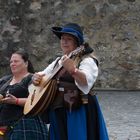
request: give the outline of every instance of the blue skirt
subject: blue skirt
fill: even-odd
[[[50,140],[109,140],[109,139],[105,123],[98,101],[96,97],[97,96],[93,96],[89,95],[88,99],[89,103],[85,105],[83,105],[77,110],[70,112],[69,111],[62,108],[57,109],[50,112]]]

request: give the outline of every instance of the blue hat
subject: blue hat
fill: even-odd
[[[76,37],[77,41],[78,41],[78,45],[82,45],[84,41],[82,29],[81,28],[78,24],[74,23],[70,23],[68,24],[67,24],[62,27],[52,27],[52,30],[55,35],[60,39],[61,39],[61,35],[65,33],[68,34],[72,35],[72,36]]]

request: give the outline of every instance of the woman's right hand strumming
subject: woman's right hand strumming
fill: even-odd
[[[39,73],[35,73],[32,78],[32,82],[35,86],[39,85],[43,77],[44,75],[45,77],[45,74]]]

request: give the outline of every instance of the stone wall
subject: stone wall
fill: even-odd
[[[68,22],[74,22],[79,23],[82,27],[85,34],[85,41],[90,43],[90,44],[94,49],[98,56],[100,63],[100,67],[99,76],[95,87],[102,89],[122,89],[131,90],[140,89],[140,20],[140,0],[56,0],[0,0],[0,76],[5,75],[9,69],[9,58],[12,52],[18,49],[23,49],[29,52],[31,60],[37,72],[38,71],[43,69],[55,58],[61,54],[59,44],[59,40],[54,36],[50,30],[52,26],[58,26],[64,24]]]

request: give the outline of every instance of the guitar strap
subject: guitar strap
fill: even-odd
[[[56,63],[54,65],[53,69],[58,65],[58,61],[62,58],[60,56],[58,59],[57,57]]]

